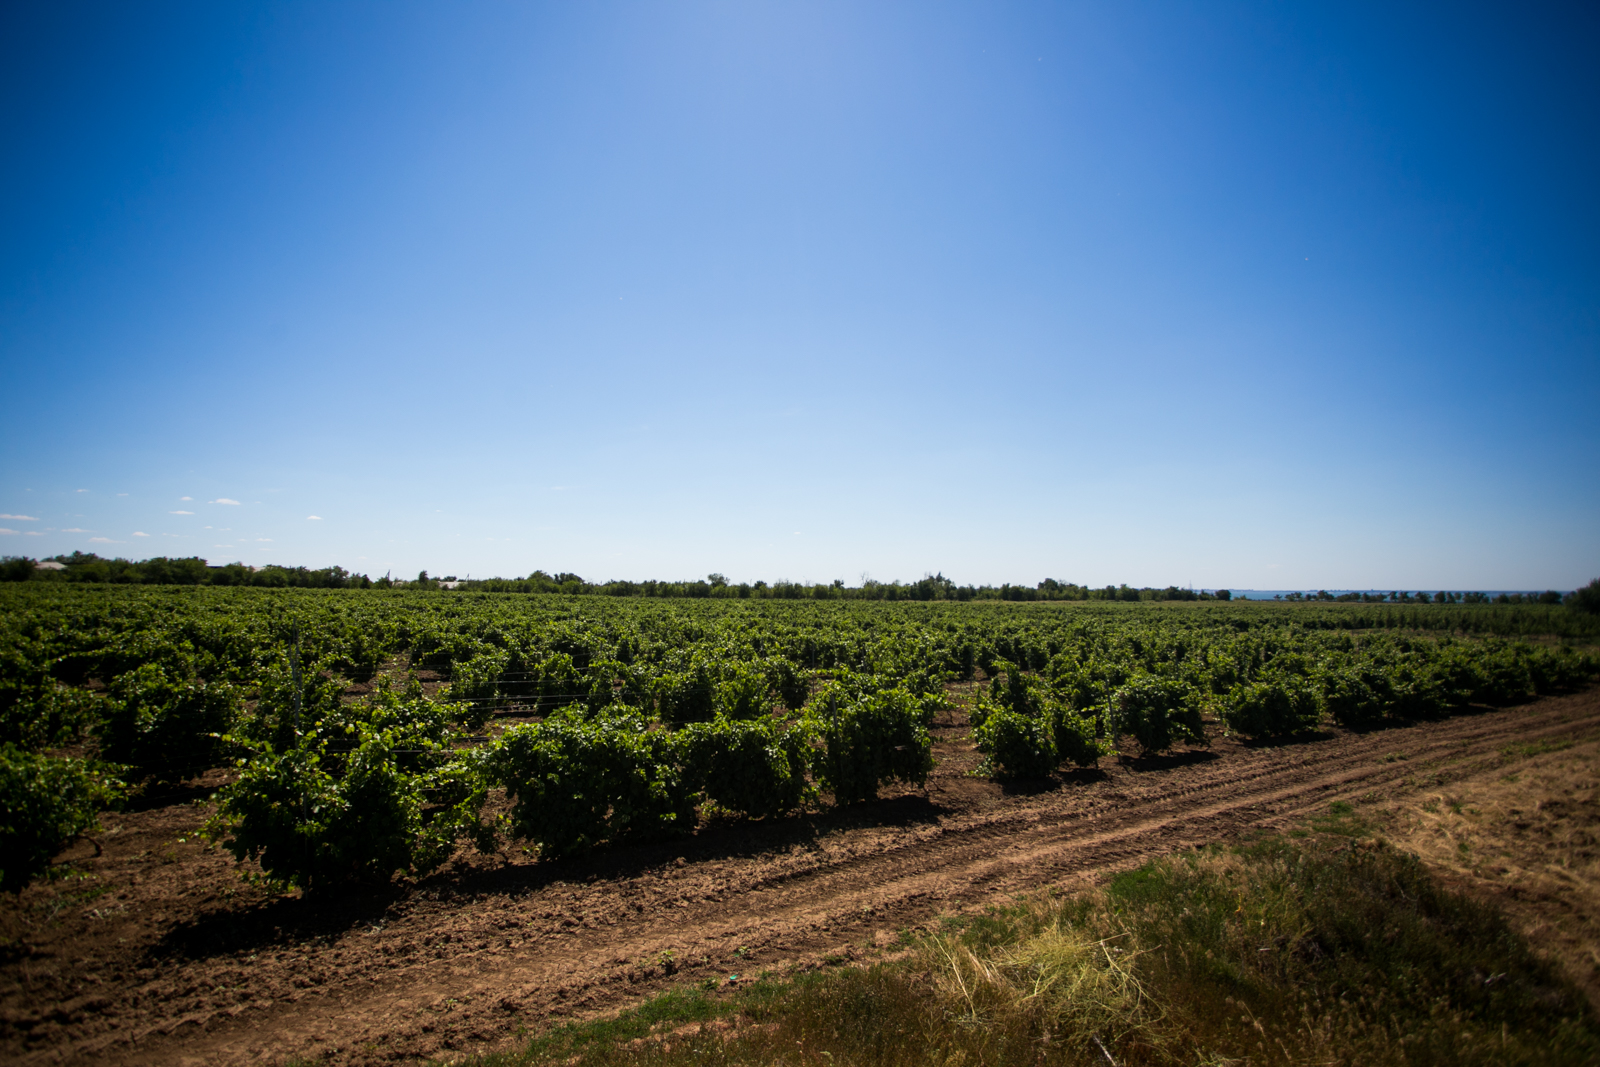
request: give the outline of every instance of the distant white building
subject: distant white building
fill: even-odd
[[[46,560],[35,563],[35,570],[46,570],[59,571],[67,569],[66,565],[60,562],[52,560]]]

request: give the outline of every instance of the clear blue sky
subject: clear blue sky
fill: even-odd
[[[1206,587],[1571,588],[1600,574],[1600,22],[1592,5],[1328,3],[384,3],[7,4],[0,15],[0,371],[0,553],[38,556],[73,550],[481,576],[570,569],[588,578],[911,579],[937,569],[962,582],[1064,580]]]

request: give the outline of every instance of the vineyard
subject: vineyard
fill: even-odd
[[[218,767],[231,768],[204,833],[266,884],[320,892],[433,872],[465,848],[489,851],[509,842],[544,860],[685,836],[706,820],[755,820],[873,800],[889,784],[921,786],[933,768],[931,724],[960,706],[989,777],[1027,781],[1121,757],[1204,747],[1219,733],[1248,739],[1299,736],[1333,723],[1359,731],[1440,719],[1473,707],[1507,707],[1583,686],[1596,675],[1596,617],[1558,606],[1175,603],[1004,604],[627,600],[444,592],[121,587],[27,583],[5,587],[0,687],[5,837],[0,885],[18,892],[76,835],[93,833],[99,811]]]

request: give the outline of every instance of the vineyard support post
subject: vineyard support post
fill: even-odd
[[[297,624],[293,630],[292,677],[293,693],[294,725],[294,735],[297,745],[301,735],[301,717],[302,709],[300,631]]]

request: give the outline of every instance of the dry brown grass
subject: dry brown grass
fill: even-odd
[[[1393,805],[1377,817],[1396,846],[1416,853],[1449,883],[1468,893],[1493,899],[1536,948],[1557,959],[1600,1009],[1600,737],[1575,741],[1506,746],[1498,767]]]

